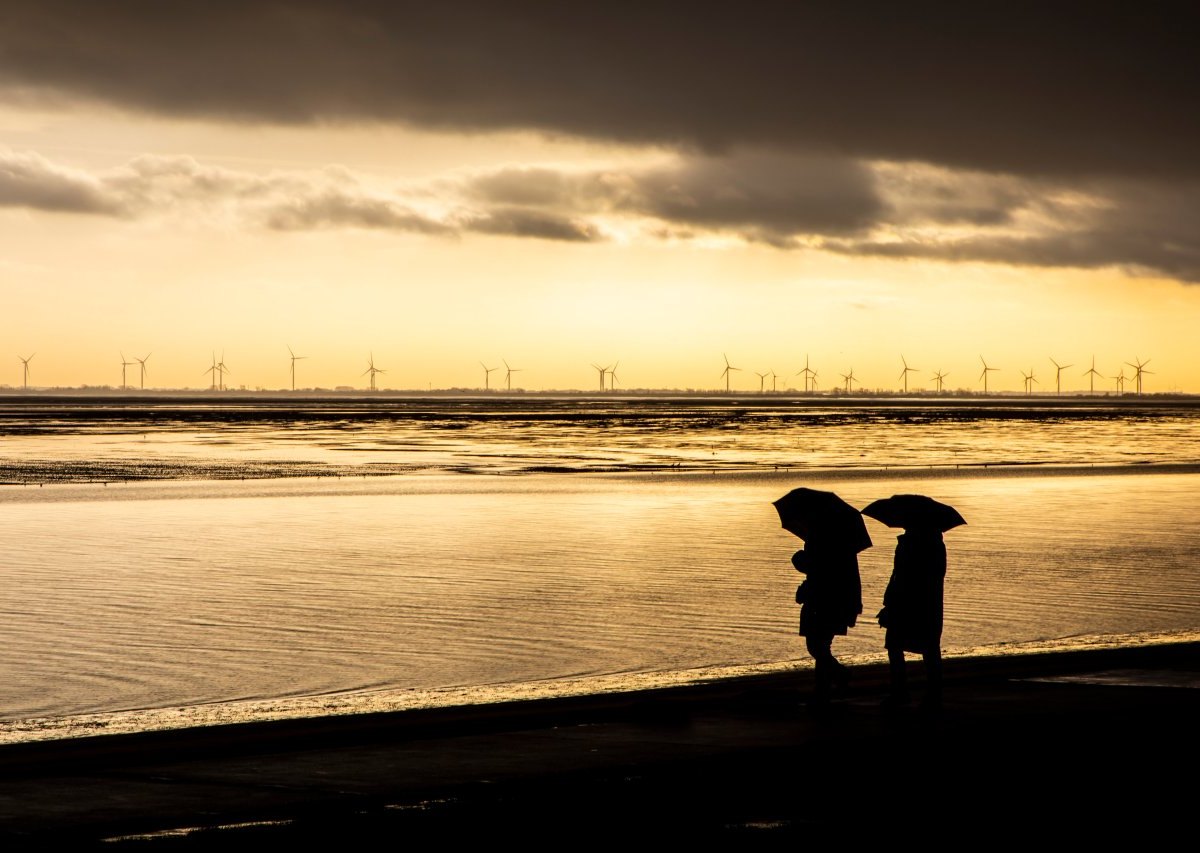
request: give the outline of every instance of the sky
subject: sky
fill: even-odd
[[[0,385],[19,385],[30,353],[30,386],[116,385],[141,381],[135,359],[148,355],[146,387],[207,387],[212,358],[224,358],[229,387],[288,388],[294,351],[298,387],[364,386],[371,357],[382,389],[478,387],[489,381],[530,389],[596,388],[597,365],[617,364],[618,387],[722,389],[725,358],[735,367],[730,387],[795,387],[806,358],[827,390],[853,370],[856,388],[898,388],[907,361],[910,387],[930,389],[939,370],[948,388],[980,389],[981,358],[994,367],[988,388],[1054,390],[1057,359],[1064,391],[1086,390],[1094,358],[1099,391],[1148,358],[1145,391],[1200,391],[1200,110],[1196,110],[1198,17],[1195,4],[995,3],[693,3],[583,4],[544,2],[77,2],[6,0],[0,15]]]

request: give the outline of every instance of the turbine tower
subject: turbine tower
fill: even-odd
[[[998,370],[999,368],[990,367],[986,362],[981,355],[980,358],[983,368],[980,378],[982,379],[984,387],[983,391],[985,395],[988,393],[988,373]]]
[[[490,390],[490,373],[499,369],[498,367],[492,368],[487,367],[487,366],[483,361],[479,362],[485,373],[485,391]]]
[[[127,382],[126,381],[126,368],[136,362],[127,361],[122,352],[121,355],[122,377],[121,389],[125,390]]]
[[[910,372],[916,371],[918,369],[909,367],[903,355],[901,355],[903,367],[899,378],[902,378],[904,383],[904,393],[908,394],[907,375]]]
[[[1040,382],[1035,378],[1032,366],[1028,375],[1021,371],[1021,374],[1024,380],[1025,392],[1027,396],[1031,396],[1032,392],[1031,385],[1034,383],[1040,384]]]
[[[846,374],[839,374],[845,381],[845,390],[847,394],[852,392],[852,386],[855,379],[853,368]]]
[[[296,356],[288,345],[288,349],[290,358],[291,384],[291,390],[295,392],[295,361],[306,359],[306,356]]]
[[[609,379],[609,391],[615,391],[615,385],[619,379],[617,375],[616,370],[619,365],[619,360],[613,364],[613,366],[608,369]]]
[[[146,373],[146,363],[152,354],[152,353],[142,358],[135,357],[135,361],[140,364],[140,389],[144,391],[144,381]]]
[[[1123,365],[1118,375],[1111,377],[1112,379],[1116,380],[1116,389],[1118,394],[1124,394],[1124,385],[1126,378],[1123,374]]]
[[[1125,362],[1136,370],[1134,378],[1136,382],[1136,394],[1141,395],[1143,390],[1142,383],[1142,377],[1146,374],[1152,374],[1153,372],[1144,369],[1146,365],[1150,362],[1150,358],[1143,362],[1139,358],[1135,357],[1135,363]]]
[[[937,392],[940,394],[943,390],[943,381],[949,374],[939,371],[934,374],[932,378],[937,384]]]
[[[375,366],[373,360],[373,351],[369,356],[368,369],[361,375],[369,375],[369,390],[373,392],[377,390],[376,379],[377,374],[387,372],[383,369],[380,369]]]
[[[777,389],[776,384],[778,376],[772,369],[770,373],[772,380],[772,393],[775,393]]]
[[[1094,394],[1094,380],[1096,377],[1102,375],[1095,369],[1094,362],[1094,354],[1092,357],[1090,369],[1082,375],[1089,376],[1089,394]]]
[[[755,375],[760,378],[760,394],[765,393],[765,379],[770,373],[769,371],[764,373],[755,372]]]
[[[220,381],[219,390],[227,390],[225,383],[225,372],[231,372],[223,360],[224,354],[222,353],[221,359],[216,364]]]
[[[506,390],[511,392],[511,375],[515,372],[519,372],[524,369],[515,369],[510,367],[505,360],[501,359],[506,369]]]
[[[18,357],[18,360],[23,363],[23,390],[27,390],[28,385],[29,365],[30,362],[36,354],[35,352],[28,357]]]
[[[605,391],[604,378],[609,369],[608,367],[602,367],[592,362],[591,366],[598,371],[601,392]]]
[[[1059,365],[1056,360],[1051,357],[1050,359],[1056,369],[1056,396],[1061,396],[1061,370],[1074,366],[1073,364]]]
[[[738,371],[742,368],[735,367],[730,364],[728,360],[727,355],[723,354],[723,356],[725,363],[725,368],[720,376],[725,379],[726,385],[726,392],[730,393],[730,375],[732,371]]]

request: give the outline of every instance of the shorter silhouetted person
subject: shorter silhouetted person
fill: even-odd
[[[796,602],[802,605],[798,633],[805,637],[807,650],[815,661],[815,702],[820,703],[828,702],[834,686],[844,688],[848,680],[847,668],[836,660],[832,652],[832,643],[835,635],[846,635],[862,611],[861,586],[857,554],[852,548],[809,540],[804,548],[794,554],[792,560],[794,567],[806,575],[806,579],[796,590]]]
[[[890,704],[906,704],[909,700],[906,673],[905,652],[923,655],[927,687],[926,702],[935,705],[941,701],[941,636],[943,628],[943,591],[947,562],[945,545],[940,530],[925,528],[910,528],[898,537],[893,571],[884,595],[884,606],[878,615],[879,624],[886,629],[885,643],[888,653],[891,682]]]

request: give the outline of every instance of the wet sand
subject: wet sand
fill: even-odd
[[[52,846],[157,849],[258,849],[305,843],[338,845],[511,841],[525,846],[710,842],[762,848],[817,839],[846,844],[889,835],[911,844],[969,844],[994,840],[1162,840],[1191,828],[1200,698],[1200,643],[949,660],[943,706],[885,711],[886,673],[881,666],[857,667],[848,693],[825,710],[806,707],[807,672],[759,676],[627,694],[545,700],[490,706],[298,720],[13,745],[0,748],[0,843],[6,850]],[[920,699],[920,663],[912,662],[916,698]]]

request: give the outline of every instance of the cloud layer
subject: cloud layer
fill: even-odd
[[[289,232],[352,228],[446,238],[474,233],[570,242],[599,242],[615,236],[645,241],[723,238],[793,250],[820,250],[855,256],[990,262],[1051,267],[1116,267],[1200,283],[1200,187],[1188,182],[1172,184],[1108,178],[1069,182],[950,170],[921,164],[874,162],[740,150],[725,156],[698,155],[638,168],[577,170],[547,167],[505,167],[451,176],[416,185],[397,186],[341,168],[264,175],[205,165],[189,157],[142,156],[118,168],[94,174],[68,168],[37,155],[0,150],[0,206],[141,221],[172,221]]]
[[[243,0],[237,3],[158,3],[151,0],[7,0],[0,13],[0,85],[11,99],[90,99],[153,113],[257,122],[386,121],[433,128],[475,130],[530,129],[605,139],[662,144],[721,154],[744,146],[830,153],[871,160],[928,162],[950,167],[1031,176],[1200,177],[1200,111],[1194,110],[1200,6],[1193,4],[1002,3],[759,2],[744,6],[647,0],[638,5],[450,0],[441,3],[370,0]]]

